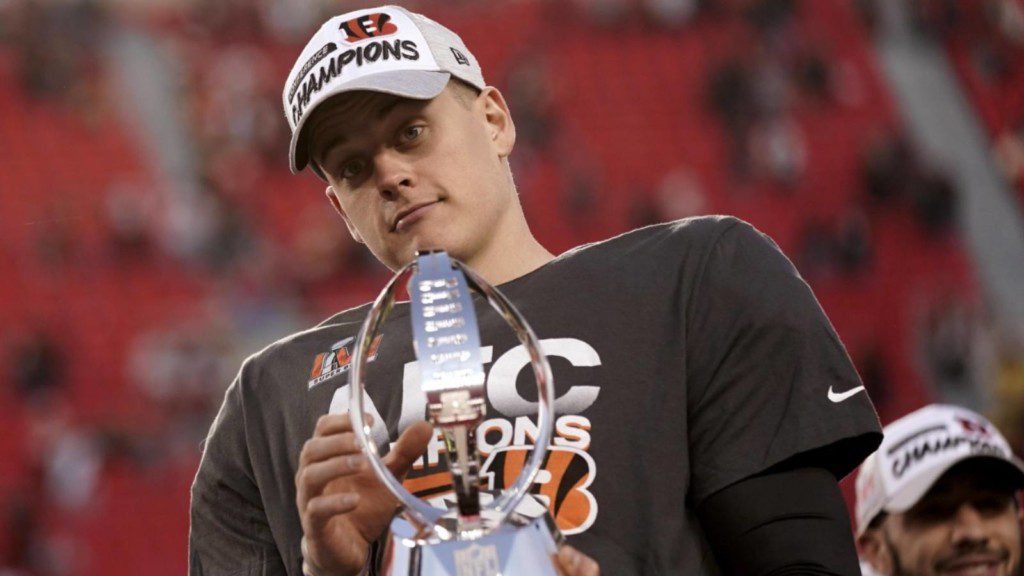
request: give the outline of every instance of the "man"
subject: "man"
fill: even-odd
[[[881,447],[864,462],[856,482],[858,541],[861,556],[873,572],[887,576],[977,575],[990,576],[1021,576],[1021,506],[1017,494],[1024,486],[1024,465],[1012,453],[1007,441],[989,421],[970,410],[948,405],[929,405],[887,425]]]
[[[529,320],[554,368],[557,418],[550,456],[534,487],[573,548],[563,548],[559,566],[570,573],[641,574],[854,574],[858,570],[848,516],[836,483],[874,449],[880,438],[876,415],[842,345],[807,286],[771,240],[733,217],[702,218],[655,226],[554,256],[533,238],[522,211],[509,165],[516,130],[502,93],[485,83],[479,64],[457,35],[439,24],[395,6],[341,14],[324,24],[299,56],[284,88],[283,103],[293,133],[290,152],[293,172],[308,166],[328,184],[326,195],[354,237],[393,270],[410,261],[418,249],[443,248],[501,289]],[[353,574],[374,562],[374,544],[393,514],[395,503],[373,478],[355,444],[347,416],[349,356],[368,305],[340,313],[312,329],[281,340],[245,361],[213,425],[192,491],[190,562],[193,574],[297,574],[304,559],[311,573]],[[414,493],[439,504],[451,484],[440,455],[444,447],[424,420],[407,306],[398,303],[381,332],[368,368],[366,406],[378,445],[393,443],[386,462]],[[535,401],[527,394],[529,358],[501,317],[482,304],[477,309],[487,381],[487,419],[477,430],[487,488],[501,491],[517,476],[535,434]]]

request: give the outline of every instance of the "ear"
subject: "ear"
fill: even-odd
[[[870,528],[857,539],[857,549],[859,557],[870,564],[874,571],[883,576],[889,576],[894,574],[894,561],[890,548],[883,535],[880,528]]]
[[[343,208],[337,195],[332,186],[328,186],[325,191],[325,194],[332,205],[342,218],[350,234],[357,243],[365,243],[361,236],[347,215]]]
[[[478,102],[482,102],[484,116],[488,129],[488,133],[500,157],[505,158],[509,156],[513,150],[516,138],[516,131],[507,103],[499,90],[488,85],[480,94]]]

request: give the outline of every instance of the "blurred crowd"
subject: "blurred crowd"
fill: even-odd
[[[309,179],[297,184],[285,165],[288,132],[280,108],[280,83],[310,30],[327,17],[366,2],[278,0],[0,0],[0,53],[13,64],[0,86],[26,99],[74,113],[88,127],[116,126],[120,102],[109,93],[110,31],[130,27],[150,37],[179,71],[168,116],[184,129],[195,172],[187,176],[131,171],[98,190],[99,243],[87,255],[74,219],[62,217],[60,203],[35,236],[31,258],[56,270],[86,259],[99,273],[145,274],[155,268],[197,281],[195,314],[152,324],[125,341],[120,372],[145,408],[140,419],[83,419],[69,399],[70,348],[58,325],[41,322],[2,336],[5,376],[28,421],[27,482],[0,497],[0,576],[74,574],[72,541],[41,521],[53,514],[86,514],[105,468],[194,467],[199,445],[241,358],[278,337],[366,299],[381,286],[386,273],[365,249],[352,241]],[[539,4],[556,14],[581,15],[584,27],[623,34],[631,30],[670,38],[703,28],[739,28],[746,43],[742,53],[709,63],[700,78],[702,100],[680,105],[701,107],[717,130],[726,155],[725,194],[743,204],[764,196],[795,201],[816,154],[805,133],[806,118],[860,106],[868,89],[864,71],[840,58],[801,22],[803,0],[578,0],[562,2],[520,1],[508,4]],[[907,218],[929,243],[956,243],[959,191],[949,175],[919,156],[898,123],[880,122],[852,153],[858,170],[857,190],[839,211],[802,217],[789,255],[809,282],[858,282],[873,273],[878,253],[877,229],[886,218]],[[1021,453],[1024,446],[1024,340],[994,328],[984,304],[961,290],[926,294],[915,317],[914,363],[936,397],[977,406],[980,394],[998,398],[995,420]],[[607,211],[601,163],[559,113],[568,105],[558,71],[542,47],[523,52],[493,79],[513,105],[519,136],[515,160],[524,198],[541,158],[556,158],[553,193],[566,219],[565,247],[586,240],[590,220]],[[620,229],[710,212],[720,191],[695,164],[681,160],[674,169],[641,178]],[[1020,62],[1024,20],[1014,2],[989,1],[973,37],[976,64],[997,82]],[[900,383],[879,340],[868,337],[850,351],[883,416]],[[1024,107],[994,141],[1000,164],[1017,183],[1024,179]],[[919,2],[921,24],[937,34],[962,34],[959,17],[946,14],[966,2]],[[472,0],[405,2],[418,10],[485,10]],[[869,30],[876,18],[871,0],[854,0]]]
[[[1005,177],[1024,199],[1024,4],[1017,0],[915,0],[911,5],[912,22],[917,33],[942,44],[947,48],[954,66],[991,137],[993,159]],[[862,4],[869,5],[868,1],[862,0]]]

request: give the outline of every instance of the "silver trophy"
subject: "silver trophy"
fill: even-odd
[[[553,429],[554,388],[550,365],[540,349],[539,341],[522,316],[504,296],[466,266],[441,251],[419,252],[415,260],[398,271],[374,302],[356,340],[350,375],[351,389],[350,415],[354,432],[378,478],[404,506],[392,522],[380,564],[381,574],[477,576],[521,575],[556,576],[551,558],[563,538],[542,503],[531,508],[546,510],[540,515],[523,514],[519,509],[545,459]],[[420,386],[426,396],[429,421],[443,433],[457,505],[448,511],[433,507],[412,495],[384,465],[363,416],[364,374],[370,346],[392,308],[399,280],[411,271],[412,275],[408,285],[415,350],[421,372]],[[538,438],[523,470],[511,489],[499,494],[481,493],[476,428],[485,418],[485,375],[480,355],[479,332],[470,291],[480,293],[506,319],[529,354],[538,390]]]

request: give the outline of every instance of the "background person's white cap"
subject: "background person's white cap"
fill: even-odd
[[[349,12],[332,18],[322,25],[304,48],[289,74],[282,95],[284,111],[292,133],[289,155],[291,172],[299,173],[309,162],[304,126],[315,108],[330,97],[347,91],[366,90],[382,92],[415,99],[430,99],[440,94],[452,75],[481,90],[486,86],[479,64],[458,35],[434,21],[397,6],[382,6]]]
[[[1007,474],[1014,478],[1020,487],[1024,487],[1024,463],[1014,456],[1007,441],[987,419],[970,410],[954,406],[937,404],[924,407],[893,422],[884,428],[884,438],[877,451],[864,460],[856,480],[856,511],[857,533],[859,537],[881,512],[902,513],[913,507],[941,476],[953,466],[967,459],[985,458],[1006,464]]]

